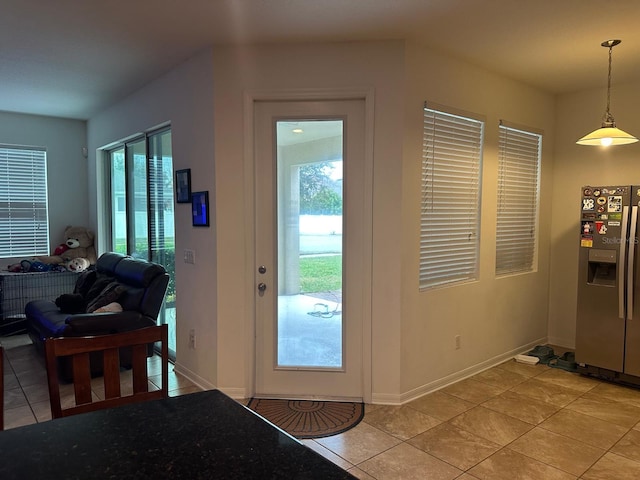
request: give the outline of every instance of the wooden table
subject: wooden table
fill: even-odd
[[[356,479],[351,475],[250,410],[217,390],[212,390],[88,413],[21,427],[0,432],[0,479],[134,479]]]

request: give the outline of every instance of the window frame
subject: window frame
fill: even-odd
[[[451,286],[479,280],[482,178],[485,119],[479,115],[425,102],[423,109],[423,145],[421,166],[420,239],[419,266],[419,289],[423,291],[431,288]],[[441,234],[446,227],[448,233]]]

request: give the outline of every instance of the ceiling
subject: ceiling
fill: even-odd
[[[599,45],[604,39],[619,38],[624,42],[613,50],[613,84],[640,79],[640,0],[167,0],[3,0],[0,12],[0,110],[81,119],[87,119],[212,44],[229,44],[406,39],[552,93],[564,93],[607,85],[607,50]]]

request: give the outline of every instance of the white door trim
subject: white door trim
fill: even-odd
[[[243,154],[245,205],[244,203],[245,246],[245,298],[248,313],[245,319],[246,343],[245,354],[247,359],[246,368],[247,390],[251,396],[255,393],[256,366],[256,331],[255,322],[256,310],[254,278],[256,264],[254,243],[255,235],[255,199],[254,154],[255,147],[254,128],[254,105],[255,101],[322,100],[360,99],[365,101],[365,143],[364,214],[363,223],[364,227],[363,258],[369,260],[364,262],[362,276],[363,284],[362,307],[362,372],[363,400],[370,404],[372,396],[372,292],[372,264],[373,200],[374,92],[374,88],[266,90],[249,90],[244,92],[244,150]]]

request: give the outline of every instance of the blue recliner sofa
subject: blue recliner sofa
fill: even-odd
[[[26,304],[25,309],[27,332],[39,351],[44,352],[44,341],[49,337],[103,335],[139,329],[156,324],[158,315],[165,297],[170,276],[162,265],[112,252],[100,255],[94,270],[83,272],[79,277],[74,290],[68,297],[82,300],[82,308],[75,305],[73,309],[66,308],[61,301],[63,295],[55,301],[45,300],[35,300]],[[115,303],[122,307],[122,311],[97,313],[92,310],[99,305]],[[120,351],[120,365],[126,368],[130,366],[130,359],[126,352]],[[102,374],[102,363],[92,361],[92,375],[96,376]],[[68,379],[71,365],[61,365],[61,375]],[[83,311],[86,307],[90,311]]]

